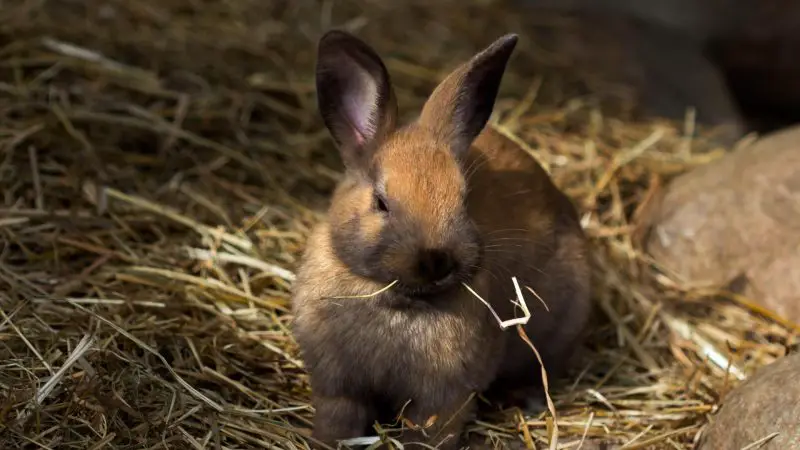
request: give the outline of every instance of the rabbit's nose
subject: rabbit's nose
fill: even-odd
[[[428,249],[420,252],[418,259],[418,273],[420,277],[428,281],[433,282],[439,281],[446,278],[455,271],[456,265],[456,261],[450,252],[438,249]]]

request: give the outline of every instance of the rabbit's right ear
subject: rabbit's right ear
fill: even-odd
[[[508,62],[518,40],[517,34],[508,34],[499,38],[448,75],[434,90],[425,104],[420,115],[419,122],[450,143],[452,149],[459,158],[468,151],[473,141],[481,133],[491,116],[502,79]]]
[[[387,69],[378,54],[363,41],[344,31],[333,30],[325,33],[319,41],[316,71],[316,83],[318,107],[324,122],[338,146],[343,162],[348,169],[364,169],[370,160],[379,140],[396,127],[397,104]]]

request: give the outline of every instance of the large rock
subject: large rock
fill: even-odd
[[[702,433],[695,450],[738,450],[771,437],[769,441],[760,446],[749,447],[764,450],[800,450],[800,384],[797,379],[800,369],[800,352],[783,357],[771,364],[761,368],[750,378],[729,393],[723,400],[723,404]]]
[[[800,116],[800,85],[796,81],[800,75],[800,59],[795,57],[800,49],[800,1],[789,0],[511,0],[513,4],[530,9],[533,16],[539,16],[538,11],[557,11],[583,17],[586,22],[584,28],[601,38],[577,35],[587,34],[581,29],[569,33],[587,47],[588,58],[604,58],[610,45],[625,54],[626,61],[621,65],[616,61],[606,59],[605,64],[597,67],[597,73],[606,78],[616,76],[617,68],[632,65],[641,69],[644,79],[630,85],[642,91],[642,103],[647,111],[667,117],[683,116],[685,106],[694,106],[698,109],[697,121],[704,124],[727,123],[734,127],[746,124],[748,129],[763,130],[776,129],[797,121]]]
[[[722,159],[691,171],[673,180],[666,189],[660,205],[649,219],[651,226],[646,249],[658,262],[691,284],[721,287],[736,279],[747,280],[742,293],[795,323],[800,323],[800,127],[794,127],[764,137],[727,155]]]
[[[635,20],[621,14],[603,15],[589,10],[567,15],[569,26],[557,27],[535,37],[536,44],[557,56],[560,63],[581,81],[592,95],[612,103],[641,117],[661,117],[683,122],[690,107],[695,109],[697,123],[709,127],[719,127],[719,143],[728,145],[743,135],[747,127],[740,110],[729,90],[724,75],[717,66],[704,55],[702,46],[685,33],[658,24]],[[535,7],[524,8],[531,18],[542,20]],[[525,7],[529,0],[515,0]],[[547,20],[556,20],[550,15]]]
[[[800,60],[796,56],[800,50],[800,3],[795,0],[745,0],[745,5],[739,0],[713,0],[725,3],[736,2],[732,9],[742,11],[741,20],[735,23],[728,31],[708,39],[705,52],[724,74],[728,85],[740,105],[747,111],[753,125],[758,129],[766,129],[788,125],[797,122],[800,102],[800,85],[796,82],[800,75]]]

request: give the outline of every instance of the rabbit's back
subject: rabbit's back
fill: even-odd
[[[468,184],[471,213],[483,234],[485,253],[483,268],[493,276],[490,296],[503,319],[521,316],[522,312],[507,300],[517,298],[511,278],[516,277],[532,316],[526,328],[526,332],[544,359],[549,371],[556,372],[567,363],[572,349],[586,327],[590,313],[590,289],[587,242],[576,210],[568,197],[556,187],[547,173],[534,158],[512,141],[488,126],[476,141],[467,167],[472,167]],[[515,336],[508,340],[505,366],[500,375],[501,381],[538,375],[538,363],[530,348]]]

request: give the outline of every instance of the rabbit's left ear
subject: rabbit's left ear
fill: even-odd
[[[318,106],[325,124],[337,144],[344,164],[350,169],[364,168],[377,147],[376,143],[395,127],[397,118],[397,105],[388,72],[382,60],[372,48],[356,37],[343,31],[335,30],[326,33],[319,41],[316,71],[316,82]]]
[[[510,57],[518,41],[517,34],[508,34],[498,39],[447,76],[435,89],[425,104],[419,119],[420,124],[432,130],[439,138],[447,140],[457,156],[467,151],[476,137],[480,134],[492,114],[501,81]]]

